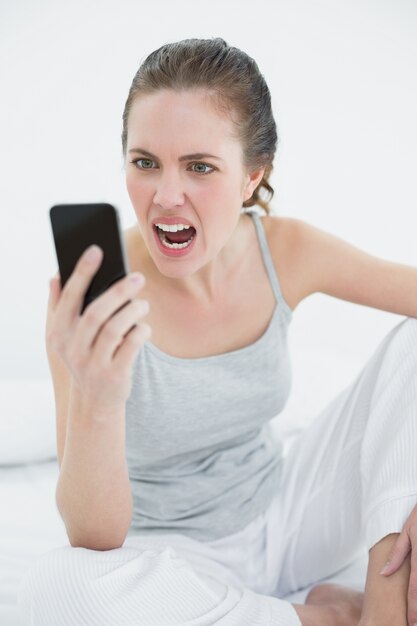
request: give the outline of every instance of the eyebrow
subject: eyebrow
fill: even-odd
[[[216,159],[222,161],[220,157],[206,153],[194,153],[192,154],[184,155],[179,157],[179,161],[183,161],[195,159],[210,158]],[[139,153],[152,158],[157,159],[157,157],[150,152],[145,150],[139,147],[135,148],[129,150],[129,153]]]

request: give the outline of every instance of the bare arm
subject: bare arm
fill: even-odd
[[[291,237],[293,252],[291,270],[301,283],[303,292],[299,300],[311,294],[319,292],[347,301],[409,317],[417,317],[417,298],[416,294],[417,276],[417,268],[376,257],[361,250],[347,242],[335,236],[298,219],[286,218],[287,230]]]
[[[93,409],[84,404],[81,396],[73,389],[70,394],[65,449],[56,490],[56,500],[58,509],[65,524],[70,543],[74,547],[82,547],[94,550],[108,550],[121,547],[125,540],[133,516],[133,506],[127,464],[125,456],[125,412],[124,407],[110,415],[95,413]]]
[[[131,387],[132,366],[139,350],[150,333],[150,327],[141,321],[148,311],[147,301],[134,297],[144,284],[144,276],[139,274],[139,282],[132,282],[130,275],[118,281],[97,298],[80,314],[82,298],[102,258],[102,254],[92,262],[83,254],[63,290],[55,276],[51,283],[46,329],[46,347],[54,385],[57,417],[57,448],[60,471],[56,489],[56,503],[67,530],[71,546],[97,550],[106,550],[122,547],[133,517],[133,505],[125,449],[125,417],[126,403]]]

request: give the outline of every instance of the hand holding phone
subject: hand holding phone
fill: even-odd
[[[103,409],[107,413],[124,406],[131,390],[131,375],[133,363],[142,345],[151,335],[151,327],[142,321],[149,311],[149,301],[135,297],[143,287],[146,279],[143,274],[124,274],[121,279],[114,275],[124,271],[125,266],[116,268],[113,273],[101,272],[108,285],[103,291],[103,283],[97,279],[106,256],[106,250],[99,246],[101,253],[95,261],[88,261],[86,249],[76,261],[64,284],[59,285],[57,280],[53,281],[49,297],[46,339],[48,347],[57,352],[69,369],[74,384],[83,397],[88,398],[89,405],[98,410]],[[60,242],[57,247],[57,254],[61,262],[60,267],[68,268],[62,261],[70,255]],[[99,294],[91,289],[95,278]],[[133,282],[131,277],[138,277],[140,282]],[[86,297],[90,288],[90,303]],[[87,301],[84,312],[81,305]],[[67,246],[72,245],[67,237]]]

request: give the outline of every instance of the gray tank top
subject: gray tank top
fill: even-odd
[[[201,358],[179,358],[163,352],[149,341],[145,342],[134,363],[132,389],[126,405],[126,452],[134,509],[130,531],[145,534],[181,533],[201,541],[212,541],[240,530],[267,508],[279,486],[283,446],[272,434],[270,420],[282,411],[288,398],[291,386],[291,370],[287,342],[287,329],[293,312],[283,297],[267,244],[261,217],[257,211],[249,210],[256,227],[260,248],[277,303],[265,333],[255,342],[237,350]],[[251,296],[243,291],[242,297]]]

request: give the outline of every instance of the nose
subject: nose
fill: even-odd
[[[174,172],[166,172],[160,176],[157,183],[154,198],[154,203],[162,207],[167,208],[174,206],[182,205],[184,202],[184,192],[182,187],[183,183],[180,176]]]

